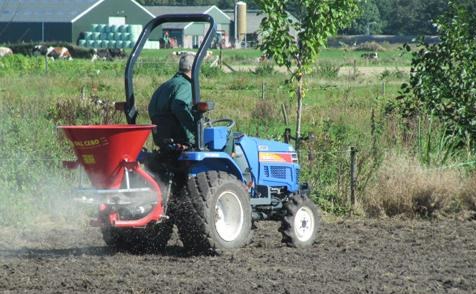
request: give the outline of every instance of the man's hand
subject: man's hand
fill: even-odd
[[[182,152],[188,150],[192,147],[191,144],[185,143],[179,143],[171,142],[168,144],[168,148],[170,151],[177,152]]]
[[[175,144],[175,147],[177,151],[181,151],[182,152],[187,150],[191,148],[192,147],[188,144],[177,144],[179,143]]]

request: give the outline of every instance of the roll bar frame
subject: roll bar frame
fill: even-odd
[[[133,69],[142,51],[145,44],[153,30],[162,24],[172,22],[182,22],[186,23],[193,22],[200,22],[209,23],[210,25],[204,39],[199,48],[194,60],[192,67],[192,76],[191,80],[192,88],[192,101],[194,106],[200,102],[200,94],[199,73],[202,62],[216,34],[217,27],[214,19],[210,15],[204,14],[167,14],[155,18],[145,25],[127,61],[125,72],[125,83],[126,101],[124,110],[128,124],[136,124],[136,120],[138,115],[138,111],[135,105],[135,99],[133,83]],[[197,128],[196,145],[199,150],[203,150],[203,121],[200,113],[200,116],[197,120]]]

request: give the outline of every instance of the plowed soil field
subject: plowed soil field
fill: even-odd
[[[88,293],[300,293],[476,293],[476,222],[447,220],[442,221],[360,220],[347,220],[342,222],[325,223],[321,224],[319,240],[312,248],[305,250],[289,248],[281,244],[278,224],[271,222],[261,222],[255,231],[252,243],[245,248],[219,256],[188,256],[175,235],[170,241],[166,252],[161,254],[139,254],[111,251],[105,247],[97,228],[57,228],[16,231],[8,229],[0,229],[0,292],[57,293],[81,292]]]

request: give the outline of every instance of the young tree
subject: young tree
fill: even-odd
[[[461,0],[453,2],[449,1],[448,11],[435,22],[441,41],[436,44],[429,44],[421,43],[412,54],[412,66],[409,84],[402,84],[403,95],[399,97],[400,110],[404,117],[411,117],[417,114],[425,114],[436,117],[444,124],[448,132],[454,135],[454,139],[464,143],[474,151],[476,146],[476,4],[473,0]],[[411,50],[408,45],[406,50]]]
[[[326,46],[327,39],[341,29],[347,26],[357,14],[359,0],[302,0],[298,1],[282,0],[255,0],[265,15],[261,23],[261,41],[260,48],[268,57],[272,57],[279,66],[285,66],[290,76],[288,82],[297,99],[296,140],[296,148],[299,148],[299,142],[301,138],[301,124],[303,101],[305,94],[305,77],[317,60],[320,49]],[[293,20],[288,13],[288,8],[291,4],[298,13],[299,19]],[[290,31],[296,31],[296,37],[292,35]]]

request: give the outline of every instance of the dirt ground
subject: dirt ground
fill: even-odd
[[[32,292],[37,293],[66,293],[70,292],[99,293],[111,292],[142,293],[476,293],[476,222],[447,220],[442,221],[360,220],[341,221],[321,224],[319,240],[313,247],[307,250],[288,248],[281,244],[277,224],[273,222],[259,222],[251,244],[245,248],[220,256],[187,256],[176,237],[169,242],[166,254],[135,254],[111,251],[106,249],[97,228],[70,229],[64,228],[16,232],[6,229],[0,230],[0,293]]]

